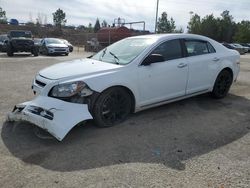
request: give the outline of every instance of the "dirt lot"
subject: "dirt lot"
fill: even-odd
[[[32,80],[37,71],[44,67],[63,61],[79,58],[89,55],[82,52],[71,54],[67,57],[62,56],[56,57],[32,57],[25,55],[19,55],[9,59],[5,54],[0,54],[0,124],[1,128],[0,151],[0,187],[142,187],[189,187],[193,188],[216,187],[220,188],[233,187],[250,187],[250,181],[250,55],[242,56],[241,70],[238,82],[233,85],[229,96],[222,100],[213,100],[207,94],[145,111],[132,115],[130,119],[119,126],[103,129],[95,128],[90,121],[86,126],[74,128],[66,138],[61,142],[51,139],[41,139],[36,136],[37,130],[30,124],[22,122],[14,124],[5,122],[5,114],[11,110],[15,104],[32,99],[33,95],[30,88]]]

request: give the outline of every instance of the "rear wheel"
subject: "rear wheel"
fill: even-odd
[[[129,94],[125,89],[121,88],[112,88],[105,91],[100,95],[95,104],[93,108],[93,114],[94,120],[97,126],[102,127],[109,127],[120,123],[126,119],[130,113],[131,112],[132,102],[131,98]]]
[[[12,57],[14,54],[13,50],[11,46],[8,46],[7,51],[7,55],[10,57]]]
[[[35,56],[38,56],[39,53],[37,48],[35,48],[32,50],[32,54]]]
[[[225,69],[226,70],[222,70],[219,74],[216,79],[212,93],[212,96],[215,98],[224,98],[228,93],[231,86],[233,80],[233,76],[231,72],[230,71]]]

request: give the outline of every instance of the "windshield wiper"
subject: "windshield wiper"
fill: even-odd
[[[116,60],[116,64],[119,64],[119,59],[114,53],[110,52],[109,52],[117,61]]]
[[[102,53],[102,54],[99,59],[101,61],[104,56],[106,53],[107,48],[105,48]]]

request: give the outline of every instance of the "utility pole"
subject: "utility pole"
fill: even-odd
[[[155,26],[155,32],[156,34],[157,27],[158,13],[159,0],[157,0],[157,4],[156,13]]]

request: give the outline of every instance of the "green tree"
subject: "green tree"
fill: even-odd
[[[94,26],[94,31],[95,33],[100,30],[101,27],[100,24],[98,17]]]
[[[107,27],[108,25],[106,21],[107,20],[103,20],[102,24],[100,25],[103,27]]]
[[[0,24],[7,24],[6,11],[4,11],[0,6]]]
[[[176,29],[175,28],[174,33],[184,33],[184,31],[182,27],[178,28],[180,29]]]
[[[249,43],[250,39],[250,21],[241,21],[241,22],[237,24],[237,30],[234,37],[233,36],[234,41],[242,43]]]
[[[87,32],[93,32],[93,28],[91,23],[89,23],[87,28]]]
[[[65,18],[66,18],[66,13],[61,10],[60,8],[56,10],[57,11],[53,13],[53,21],[56,27],[59,27],[61,30],[61,27],[63,24],[64,26],[67,21]]]
[[[229,14],[229,12],[230,11],[226,10],[221,13],[221,19],[218,19],[220,31],[219,30],[220,36],[219,41],[224,42],[226,42],[231,43],[233,39],[233,35],[235,34],[236,28],[236,24],[233,20],[233,16]]]
[[[188,31],[188,33],[199,34],[201,34],[201,19],[199,15],[197,14],[196,14],[192,15],[192,16],[189,22],[188,23],[188,27],[187,25]]]
[[[161,16],[158,20],[157,25],[157,33],[172,33],[175,31],[176,25],[175,27],[175,22],[171,16],[170,20],[168,20],[168,16],[166,12],[163,12]]]
[[[220,40],[220,32],[218,19],[216,19],[213,15],[213,14],[209,15],[208,15],[204,17],[201,21],[201,34],[211,38],[218,41]]]

